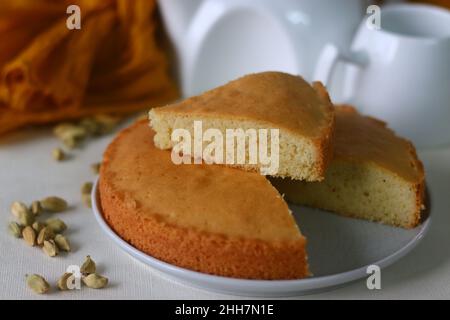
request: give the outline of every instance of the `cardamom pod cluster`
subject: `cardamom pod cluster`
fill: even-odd
[[[75,124],[67,123],[61,123],[56,126],[53,131],[56,137],[61,140],[61,141],[67,148],[72,149],[76,147],[86,138],[87,134],[87,130],[83,127]]]
[[[109,281],[108,278],[96,273],[96,265],[93,259],[88,255],[82,265],[80,270],[83,275],[81,279],[83,284],[89,288],[98,289],[106,287]],[[37,274],[32,274],[30,275],[26,275],[26,282],[28,287],[34,292],[40,294],[47,293],[50,289],[49,283],[41,276]],[[75,288],[74,286],[76,279],[74,274],[67,272],[57,279],[56,285],[59,290],[64,291]],[[48,250],[50,255],[54,255],[58,248],[55,240],[44,240],[44,250]]]
[[[90,288],[97,289],[104,288],[108,283],[108,278],[105,277],[96,273],[96,264],[94,260],[88,255],[85,260],[80,269],[80,271],[84,276],[82,279],[84,284],[88,287]]]
[[[51,218],[42,222],[37,219],[44,213],[59,213],[68,209],[68,203],[63,198],[51,196],[39,200],[33,201],[30,206],[20,201],[13,202],[11,206],[11,212],[17,220],[8,223],[8,230],[11,235],[17,238],[23,238],[28,245],[41,247],[44,253],[50,257],[56,257],[60,251],[70,252],[71,248],[69,240],[62,233],[68,228],[62,219],[56,218]],[[94,117],[82,119],[78,124],[63,123],[54,128],[54,133],[68,149],[76,148],[88,135],[95,136],[110,133],[118,124],[121,119],[106,115],[99,115]],[[79,269],[83,275],[81,280],[87,287],[97,289],[104,288],[108,283],[108,278],[96,273],[96,265],[89,255]],[[50,286],[46,279],[37,274],[26,275],[27,286],[34,292],[40,294],[48,293]],[[76,280],[74,274],[65,273],[57,280],[57,287],[61,290],[67,290],[73,286],[67,286]],[[92,182],[87,182],[81,186],[82,201],[86,206],[91,207],[91,193],[93,186]],[[56,148],[52,150],[52,158],[57,161],[63,161],[67,156],[61,148]],[[90,166],[93,173],[98,175],[100,168],[100,163],[95,163]]]
[[[110,133],[115,129],[121,120],[119,117],[104,114],[102,115],[98,115],[81,119],[78,123],[69,123],[67,122],[61,123],[54,127],[53,132],[56,137],[61,141],[66,148],[71,149],[78,147],[89,137],[99,136]],[[54,158],[59,161],[55,156],[54,154]]]
[[[61,234],[67,229],[67,225],[60,218],[52,218],[48,219],[44,222],[37,220],[40,215],[45,212],[50,213],[64,212],[68,206],[67,202],[62,198],[51,196],[38,201],[33,201],[29,208],[25,203],[18,201],[13,202],[11,206],[11,213],[16,217],[17,222],[13,221],[9,223],[8,228],[9,232],[16,238],[23,238],[26,243],[31,246],[41,246],[44,253],[51,257],[58,255],[60,251],[64,251],[69,252],[71,249],[69,240]]]
[[[94,260],[88,255],[80,268],[80,272],[83,274],[82,280],[83,284],[89,288],[98,289],[104,288],[108,283],[108,278],[96,273],[96,264]],[[74,283],[74,275],[71,273],[65,273],[57,280],[57,287],[61,290],[69,290],[68,283]]]

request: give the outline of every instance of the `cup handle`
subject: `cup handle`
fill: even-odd
[[[365,64],[356,57],[345,55],[333,44],[329,43],[325,45],[325,46],[319,56],[318,62],[314,71],[313,76],[314,81],[321,81],[325,86],[329,85],[330,80],[335,70],[337,63],[340,62],[352,65],[362,69]],[[356,85],[355,81],[352,83],[346,83],[344,87],[344,95],[343,100],[347,101],[351,100],[354,96]]]

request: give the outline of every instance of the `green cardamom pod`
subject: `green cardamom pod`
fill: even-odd
[[[62,123],[58,125],[53,129],[53,132],[58,138],[62,140],[67,137],[73,137],[73,138],[81,140],[85,138],[87,134],[87,130],[82,126],[70,123]]]
[[[61,212],[67,209],[68,205],[66,201],[64,199],[54,196],[50,196],[52,197],[47,197],[41,200],[40,203],[43,209],[47,211],[54,212]]]
[[[19,224],[21,224],[23,226],[29,226],[33,224],[35,220],[35,218],[33,214],[28,210],[26,211],[22,211],[18,213],[18,218]]]
[[[11,211],[13,215],[17,218],[19,222],[22,226],[26,226],[31,225],[34,221],[34,217],[33,215],[25,204],[21,202],[15,201],[11,206]]]
[[[30,211],[36,216],[40,215],[42,212],[43,211],[41,205],[39,201],[33,201],[30,207]]]
[[[98,124],[100,128],[99,133],[102,134],[108,134],[112,132],[117,126],[119,123],[121,119],[118,117],[105,114],[99,114],[94,117],[94,119]]]
[[[97,135],[99,132],[99,128],[100,130],[99,124],[94,119],[90,117],[85,117],[87,118],[83,118],[79,123],[80,126],[85,129],[86,133],[90,135]]]
[[[54,128],[54,134],[69,148],[76,147],[79,143],[83,141],[87,135],[87,130],[83,127],[68,123],[63,123]]]
[[[53,159],[57,161],[61,161],[64,160],[65,156],[66,156],[63,150],[59,148],[54,148],[52,151],[52,155]]]
[[[45,240],[43,244],[43,251],[50,257],[55,257],[59,252],[58,248],[54,240]]]
[[[50,286],[46,280],[41,276],[36,274],[31,274],[33,275],[27,275],[26,280],[28,287],[36,293],[41,294],[49,292]]]
[[[68,285],[66,284],[70,281],[74,281],[71,279],[74,277],[72,273],[65,273],[58,279],[57,284],[57,286],[60,290],[65,291],[63,290],[68,290]]]
[[[37,244],[39,245],[43,245],[44,243],[44,241],[53,239],[55,237],[54,233],[50,228],[46,227],[42,228],[38,235],[37,240]]]
[[[80,142],[73,136],[67,136],[62,139],[63,144],[69,149],[73,149],[77,147],[78,146]]]
[[[47,227],[47,228],[51,229],[56,235],[56,233],[60,233],[66,230],[67,229],[67,225],[61,219],[57,218],[53,218],[51,219],[47,219],[45,223]]]
[[[80,269],[80,272],[83,274],[91,274],[96,272],[96,265],[94,259],[93,261],[89,255],[88,255],[85,260]]]
[[[92,204],[91,195],[89,194],[82,194],[82,201],[85,206],[89,208],[92,208]]]
[[[12,203],[11,208],[11,213],[17,218],[19,218],[19,216],[29,211],[27,207],[23,202],[16,201]]]
[[[44,224],[38,221],[36,221],[32,224],[32,227],[36,232],[38,235],[39,233],[45,226]]]
[[[92,190],[93,184],[92,182],[86,182],[82,185],[81,190],[81,194],[90,194]]]
[[[57,234],[54,239],[54,240],[60,250],[68,252],[71,250],[70,243],[67,238],[60,234]]]
[[[87,182],[82,185],[81,190],[82,197],[82,201],[87,207],[92,208],[91,199],[91,193],[93,186],[92,182]]]
[[[76,127],[74,124],[66,122],[62,122],[64,123],[60,123],[54,127],[53,132],[56,137],[61,138],[63,137],[66,131],[71,130]]]
[[[104,287],[108,284],[108,280],[107,278],[102,276],[95,273],[93,273],[83,278],[83,282],[87,287],[95,289],[99,289]]]
[[[30,226],[26,226],[22,231],[22,234],[23,238],[28,245],[33,246],[35,245],[36,241],[36,233],[34,229]]]
[[[8,226],[8,231],[9,229],[10,235],[11,233],[14,237],[19,238],[22,236],[22,228],[18,223],[14,222],[10,222]]]
[[[91,165],[91,169],[92,173],[97,174],[99,174],[100,169],[101,165],[100,163],[94,163]]]

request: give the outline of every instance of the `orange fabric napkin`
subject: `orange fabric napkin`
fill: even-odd
[[[439,6],[450,9],[450,1],[448,0],[410,0],[413,2],[428,4]]]
[[[78,118],[97,113],[129,113],[173,100],[179,95],[173,80],[169,76],[167,58],[157,37],[159,25],[156,15],[156,4],[154,0],[77,0],[63,1],[41,0],[0,0],[0,134],[27,124],[42,123]],[[80,5],[81,13],[81,30],[69,30],[66,26],[66,7],[72,4]]]

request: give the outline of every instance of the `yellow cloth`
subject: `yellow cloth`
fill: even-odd
[[[412,2],[428,4],[439,6],[450,9],[450,1],[448,0],[412,0]]]

